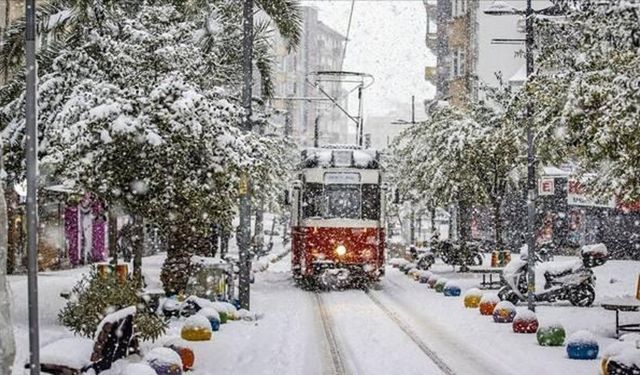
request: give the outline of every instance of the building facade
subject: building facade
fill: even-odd
[[[524,17],[517,15],[489,15],[484,12],[493,5],[493,1],[453,0],[424,0],[427,17],[427,28],[426,45],[437,55],[437,67],[427,67],[425,77],[437,87],[437,99],[449,101],[452,105],[461,106],[468,100],[484,100],[483,86],[496,87],[501,81],[505,84],[516,85],[522,84],[526,77],[524,54]],[[526,0],[504,0],[499,4],[523,10],[526,6]],[[543,9],[554,5],[548,0],[534,0],[533,5],[535,9]]]
[[[287,113],[286,126],[287,130],[302,146],[312,146],[316,137],[320,144],[335,143],[347,143],[348,133],[346,118],[339,111],[317,88],[313,87],[314,79],[312,73],[320,71],[338,71],[342,69],[345,37],[318,20],[318,10],[312,7],[301,7],[303,15],[303,31],[300,43],[296,50],[290,52],[281,38],[276,38],[276,54],[277,62],[275,78],[275,95],[273,106]],[[323,88],[334,98],[341,98],[346,94],[341,85],[337,83],[324,83]],[[346,106],[346,99],[337,100],[342,106]]]

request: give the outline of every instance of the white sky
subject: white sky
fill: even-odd
[[[426,29],[426,14],[422,0],[356,0],[346,57],[343,70],[358,71],[372,74],[376,80],[375,84],[366,91],[364,97],[364,117],[384,115],[399,107],[407,111],[406,119],[410,120],[410,109],[411,95],[416,95],[416,117],[421,118],[423,100],[434,96],[435,88],[424,80],[424,67],[435,65],[435,56],[427,49],[424,41]],[[351,0],[303,0],[301,5],[314,6],[319,10],[319,17],[321,21],[345,36],[347,29]]]

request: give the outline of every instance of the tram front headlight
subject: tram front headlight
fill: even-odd
[[[345,246],[343,245],[338,245],[335,250],[337,255],[340,256],[344,256],[347,252],[347,250]]]

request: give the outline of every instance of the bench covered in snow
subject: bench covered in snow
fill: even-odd
[[[113,362],[127,356],[134,343],[134,325],[133,321],[136,313],[136,308],[131,306],[108,315],[98,325],[94,339],[82,338],[67,338],[55,341],[41,349],[40,358],[42,372],[57,375],[74,375],[93,370],[97,373],[110,368]]]

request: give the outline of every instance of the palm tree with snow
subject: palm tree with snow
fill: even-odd
[[[150,0],[142,2],[137,0],[51,0],[39,4],[37,10],[37,29],[40,36],[40,46],[38,54],[39,69],[44,73],[62,49],[80,48],[84,36],[90,33],[99,32],[105,27],[120,27],[116,21],[118,12],[135,13],[140,7],[146,5],[172,5],[200,21],[203,32],[202,41],[205,51],[213,38],[219,37],[209,26],[217,19],[237,27],[236,33],[241,33],[242,17],[242,5],[240,1],[226,0]],[[272,94],[271,78],[272,74],[272,54],[270,46],[270,37],[274,27],[287,42],[290,49],[296,47],[300,41],[302,22],[299,0],[256,0],[256,10],[266,17],[256,17],[254,41],[255,42],[254,63],[261,76],[264,95],[268,97]],[[0,73],[12,78],[4,87],[0,88],[0,106],[4,105],[18,96],[24,89],[24,46],[23,39],[27,21],[22,17],[11,24],[6,30],[3,42],[0,46]],[[239,65],[242,61],[238,46],[229,46],[227,57]]]

